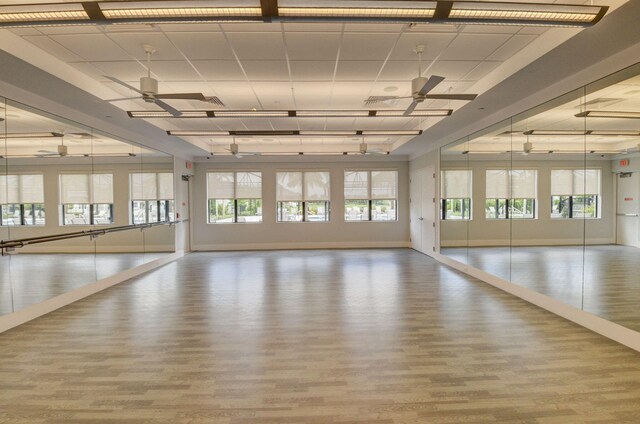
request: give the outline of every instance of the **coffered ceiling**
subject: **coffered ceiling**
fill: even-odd
[[[411,80],[418,75],[418,63],[413,49],[420,44],[425,46],[422,62],[422,76],[439,75],[446,77],[431,93],[482,93],[580,31],[580,29],[518,26],[430,24],[426,25],[349,23],[222,23],[218,24],[167,24],[95,25],[15,28],[10,31],[22,41],[38,48],[33,54],[50,55],[69,67],[65,79],[72,84],[82,76],[98,83],[93,94],[103,98],[129,97],[136,94],[104,77],[110,75],[136,87],[147,71],[144,44],[152,45],[156,50],[151,63],[151,75],[159,80],[159,91],[163,93],[196,92],[220,98],[226,107],[196,101],[166,100],[179,110],[238,110],[373,109],[364,104],[366,97],[388,95],[407,96],[411,95]],[[222,131],[275,130],[425,130],[446,117],[344,118],[207,118],[202,119],[156,118],[146,120],[164,130],[205,130]],[[332,152],[357,151],[363,136],[323,137],[275,136],[239,137],[235,139],[244,151],[297,152]],[[185,137],[183,141],[196,144],[206,150],[223,153],[232,141],[230,136]],[[364,141],[378,149],[389,150],[410,140],[413,136],[367,136]],[[452,108],[454,114],[469,103],[460,101],[427,100],[417,108]],[[113,102],[124,110],[160,110],[156,105],[139,100]],[[381,104],[374,109],[405,109],[410,102],[410,98]],[[597,1],[614,9],[626,1]],[[587,4],[591,2],[566,0],[558,3]]]

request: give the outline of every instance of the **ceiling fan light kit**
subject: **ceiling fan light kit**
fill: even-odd
[[[35,5],[0,5],[0,27],[51,26],[98,24],[235,22],[367,22],[475,24],[557,26],[591,26],[601,20],[608,10],[608,6],[554,4],[530,2],[473,1],[373,0],[262,0],[176,0],[124,1],[90,1],[70,3],[43,3]]]

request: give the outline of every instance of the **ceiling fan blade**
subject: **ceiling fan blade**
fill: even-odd
[[[420,96],[424,96],[444,80],[445,78],[440,76],[432,75],[426,82],[422,88],[420,89],[419,94]]]
[[[160,100],[156,99],[155,104],[159,106],[163,109],[171,114],[175,117],[179,117],[181,116],[181,112],[164,102]]]
[[[108,99],[104,101],[111,102],[124,101],[129,100],[133,100],[140,99],[139,95],[138,97],[130,97],[122,98]]]
[[[37,153],[50,154],[56,154],[56,155],[59,153],[49,150],[38,150]]]
[[[114,77],[104,75],[104,77],[116,83],[136,92],[140,94],[144,94],[141,90],[128,84],[128,83],[122,81]]]
[[[175,99],[190,100],[207,101],[206,97],[201,93],[172,93],[170,94],[158,94],[154,96],[157,99]]]
[[[450,100],[460,100],[469,101],[474,100],[477,96],[477,94],[429,94],[425,95],[426,100],[427,99]]]
[[[407,116],[411,114],[417,106],[418,104],[417,102],[413,101],[405,111],[404,110],[403,116]]]

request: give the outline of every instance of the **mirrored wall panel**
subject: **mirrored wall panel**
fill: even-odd
[[[0,119],[2,135],[0,139],[0,196],[2,255],[0,259],[0,315],[8,314],[42,302],[90,283],[106,278],[175,251],[173,201],[174,185],[172,157],[134,144],[94,129],[3,98]]]
[[[441,149],[441,196],[440,245],[442,254],[503,279],[640,332],[640,231],[640,65],[636,65],[460,140]]]

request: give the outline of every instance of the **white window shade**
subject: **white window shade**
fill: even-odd
[[[441,197],[445,199],[467,198],[471,198],[472,186],[472,170],[447,170],[442,171],[441,186]]]
[[[515,199],[535,199],[537,196],[537,170],[510,170],[511,178],[511,189],[510,198]]]
[[[505,199],[509,198],[509,174],[507,170],[486,170],[486,199]]]
[[[233,199],[235,195],[234,172],[216,172],[207,174],[207,194],[209,199]]]
[[[157,179],[155,173],[134,173],[130,175],[130,192],[131,200],[139,201],[140,200],[157,200],[158,196],[157,187]]]
[[[277,172],[277,188],[276,193],[277,201],[303,201],[303,191],[302,172]]]
[[[158,189],[158,200],[169,200],[174,199],[174,177],[173,173],[168,172],[166,173],[157,173]]]
[[[236,172],[236,198],[241,199],[258,199],[262,197],[262,176],[261,172]]]
[[[396,199],[397,195],[397,171],[371,171],[371,199]]]
[[[594,169],[588,169],[584,170],[574,170],[573,191],[573,195],[600,195],[600,170]]]
[[[345,171],[344,180],[344,195],[345,199],[352,199],[356,200],[365,199],[363,200],[369,199],[369,190],[368,179],[369,175],[368,171]]]
[[[90,203],[101,204],[113,204],[113,174],[92,174],[92,197]]]
[[[330,201],[330,172],[305,172],[304,177],[304,201]]]
[[[24,175],[4,175],[0,176],[0,204],[17,204],[44,203],[44,179],[42,174],[26,174]]]
[[[90,194],[90,175],[86,174],[64,174],[60,176],[60,204],[87,204],[91,203]]]
[[[552,170],[552,190],[551,194],[555,196],[588,195],[600,195],[600,182],[601,172],[597,169],[585,169],[580,170]]]

